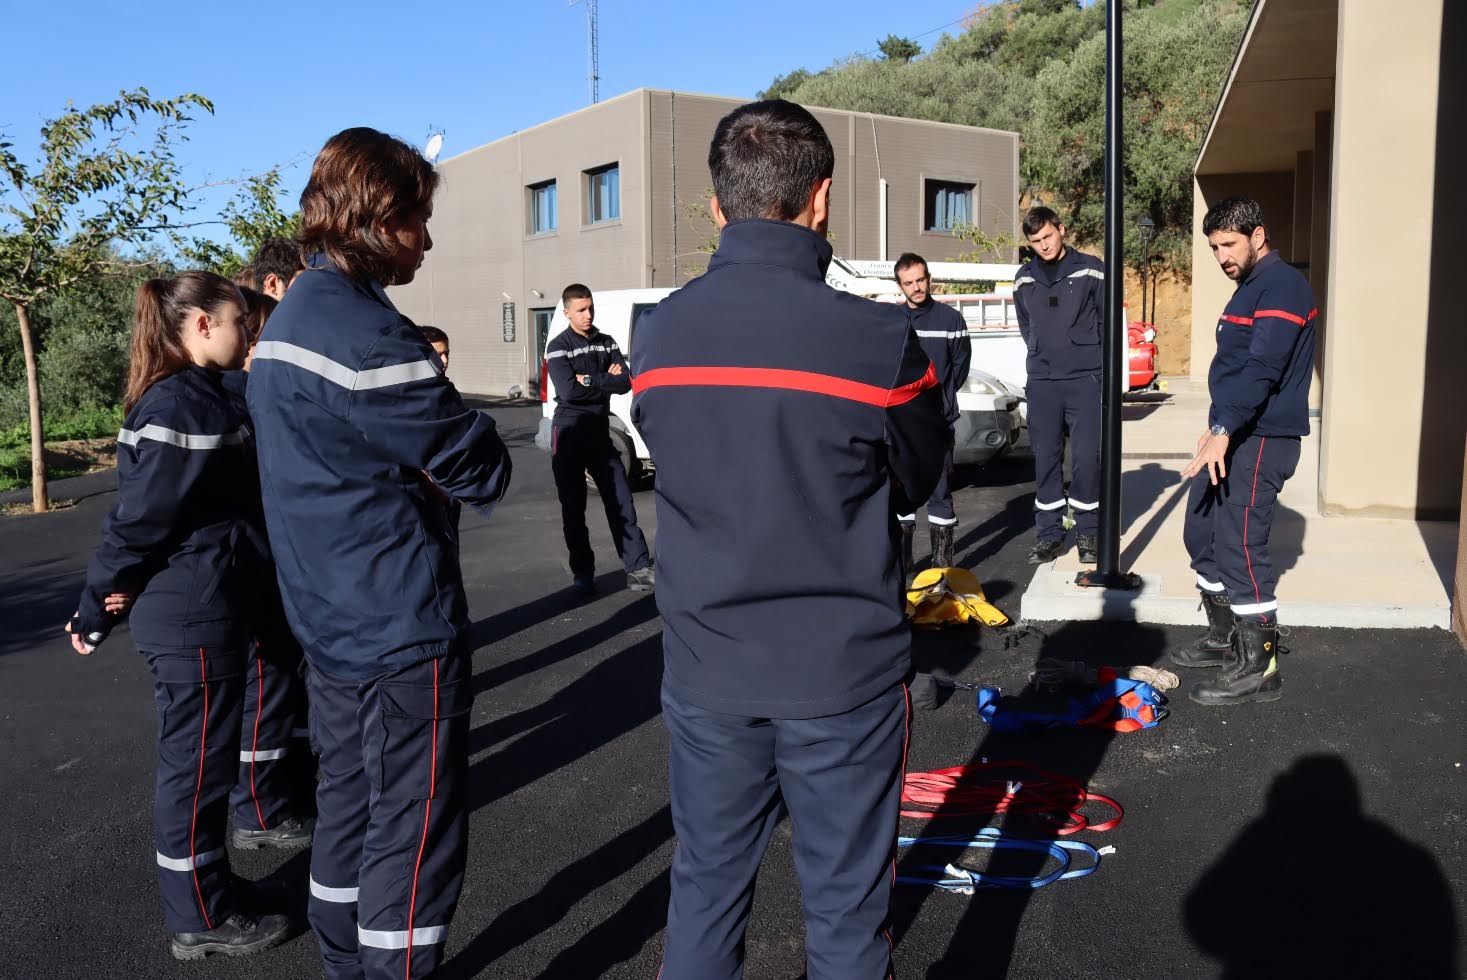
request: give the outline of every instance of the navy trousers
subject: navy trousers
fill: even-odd
[[[154,812],[156,859],[167,928],[170,933],[206,931],[217,926],[234,910],[229,907],[230,866],[225,848],[230,794],[238,773],[246,655],[243,649],[201,648],[191,651],[143,652],[154,674],[158,727],[158,758]]]
[[[952,467],[952,453],[948,452],[938,483],[928,500],[926,508],[930,524],[941,526],[952,526],[957,524],[950,485],[950,475]],[[900,515],[897,520],[904,523],[915,523],[916,514]]]
[[[598,490],[617,552],[627,572],[643,569],[651,563],[647,542],[639,526],[625,468],[609,434],[609,424],[604,416],[580,415],[555,420],[552,429],[552,469],[562,512],[563,529],[572,575],[590,577],[594,574],[595,559],[585,518],[587,489],[584,475],[589,472]]]
[[[309,759],[308,744],[299,736],[304,720],[304,689],[300,670],[301,652],[293,642],[257,641],[245,665],[238,779],[230,798],[236,826],[251,830],[266,830],[290,817],[299,816],[310,807],[298,805],[303,767],[298,757],[303,751]]]
[[[1097,535],[1100,480],[1100,457],[1101,402],[1100,375],[1091,376],[1059,380],[1031,379],[1025,388],[1029,404],[1027,419],[1035,462],[1036,537],[1040,540],[1058,540],[1064,536],[1062,521],[1066,504],[1074,511],[1077,535]],[[1071,478],[1068,495],[1065,490],[1063,464],[1066,435],[1070,442]]]
[[[1299,438],[1250,436],[1231,446],[1225,461],[1227,476],[1214,487],[1205,471],[1193,479],[1184,526],[1184,540],[1202,592],[1228,592],[1235,616],[1275,620],[1278,603],[1276,597],[1277,575],[1270,555],[1269,542],[1277,495],[1297,467],[1301,450]]]
[[[421,662],[371,681],[336,679],[311,666],[307,671],[312,742],[320,755],[321,778],[317,793],[318,812],[310,874],[309,919],[318,939],[327,980],[402,980],[430,976],[441,964],[447,932],[461,889],[467,849],[467,734],[472,697],[470,656],[457,654]]]
[[[892,944],[887,924],[894,876],[894,851],[910,709],[906,686],[898,684],[868,703],[839,715],[809,719],[773,719],[723,715],[693,706],[662,689],[663,718],[669,732],[671,808],[678,844],[673,859],[662,980],[734,980],[743,976],[744,939],[757,871],[779,818],[786,808],[792,825],[794,860],[801,887],[809,980],[883,980],[891,975]]]

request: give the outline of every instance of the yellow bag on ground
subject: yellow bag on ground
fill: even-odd
[[[907,614],[916,626],[926,628],[939,628],[950,625],[961,625],[976,621],[990,627],[1000,627],[1009,624],[1009,618],[1000,610],[987,601],[981,584],[971,570],[959,567],[925,569],[916,575],[907,592]]]

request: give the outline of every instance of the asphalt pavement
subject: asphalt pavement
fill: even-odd
[[[1078,779],[1121,802],[1126,816],[1115,829],[1076,837],[1113,850],[1093,875],[1031,891],[980,891],[970,897],[902,887],[894,903],[897,976],[935,978],[1460,977],[1467,966],[1463,905],[1467,867],[1467,655],[1446,631],[1296,629],[1286,641],[1283,702],[1206,710],[1177,695],[1159,728],[1128,734],[1067,730],[1024,736],[993,734],[977,717],[970,689],[913,718],[909,770],[1016,759]],[[652,597],[627,592],[602,519],[590,520],[601,566],[598,597],[572,596],[548,460],[533,444],[536,408],[493,410],[516,457],[512,494],[489,521],[464,513],[463,564],[474,624],[477,699],[472,719],[470,862],[443,975],[454,978],[653,978],[658,972],[673,838],[667,802],[665,732],[659,719],[660,623]],[[316,977],[321,967],[309,932],[259,957],[182,965],[169,957],[157,892],[151,832],[154,718],[149,671],[123,629],[90,659],[74,656],[61,632],[113,493],[86,485],[78,505],[49,515],[0,518],[0,911],[0,928],[10,940],[0,977]],[[918,635],[915,656],[926,671],[1020,695],[1039,656],[1119,665],[1158,664],[1192,629],[1115,623],[1046,623],[1012,644],[992,630]],[[965,475],[957,494],[959,562],[977,570],[991,600],[1014,615],[1029,574],[1032,474],[1022,457]],[[758,884],[747,946],[747,976],[791,980],[804,973],[799,891],[790,857],[792,826],[777,831]],[[268,899],[303,908],[306,857],[231,851],[233,867]],[[1030,857],[967,855],[964,864],[1010,875],[1042,870]],[[638,493],[639,518],[655,538],[653,495]]]

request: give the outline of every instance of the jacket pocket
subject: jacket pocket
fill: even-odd
[[[440,781],[466,764],[468,718],[473,696],[468,657],[458,655],[420,662],[375,684],[375,696],[378,702],[376,738],[381,739],[377,773],[381,796],[397,802],[430,799],[438,795]],[[451,782],[462,783],[461,776]]]

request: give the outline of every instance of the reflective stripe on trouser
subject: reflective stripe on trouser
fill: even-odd
[[[613,541],[626,571],[637,570],[651,564],[646,538],[638,525],[633,498],[624,465],[610,438],[606,419],[584,415],[572,420],[556,421],[552,430],[552,469],[562,513],[563,531],[573,574],[590,576],[594,572],[595,560],[585,516],[587,493],[585,474],[589,472],[597,487]]]
[[[732,980],[743,975],[743,945],[756,873],[783,807],[788,807],[793,833],[793,856],[801,888],[806,929],[807,975],[811,980],[881,980],[890,974],[892,952],[887,929],[907,716],[906,688],[898,684],[866,704],[836,716],[800,720],[747,718],[710,712],[680,700],[663,687],[663,717],[669,733],[671,807],[678,844],[674,853],[662,980]]]
[[[1249,436],[1230,449],[1226,461],[1227,477],[1214,487],[1205,472],[1193,478],[1184,525],[1184,541],[1200,583],[1221,583],[1229,594],[1234,615],[1274,620],[1277,608],[1276,591],[1278,572],[1273,560],[1270,540],[1278,492],[1295,471],[1300,455],[1299,438]]]
[[[257,643],[252,649],[245,671],[238,777],[230,800],[236,826],[251,830],[268,829],[296,813],[290,801],[294,760],[289,757],[299,748],[293,745],[292,733],[297,724],[302,697],[298,672],[299,658],[298,648],[276,652]]]
[[[937,484],[927,502],[926,507],[929,523],[941,526],[949,526],[957,524],[950,483],[950,476],[952,465],[952,453],[949,451]],[[901,522],[915,522],[916,514],[898,516]]]
[[[310,919],[319,939],[327,978],[410,978],[430,975],[441,963],[447,929],[458,900],[467,848],[466,780],[468,716],[472,700],[470,660],[463,654],[425,661],[370,682],[340,681],[312,668],[308,673],[313,738],[320,750],[321,778],[311,875]]]
[[[230,867],[225,848],[229,794],[237,775],[245,653],[241,650],[206,648],[194,651],[144,652],[155,677],[155,700],[158,717],[158,760],[154,813],[156,862],[167,928],[170,933],[206,931],[218,925],[232,910],[227,907]]]
[[[1026,388],[1029,404],[1027,420],[1035,462],[1036,538],[1057,540],[1063,536],[1064,505],[1072,501],[1077,535],[1095,535],[1098,529],[1098,506],[1100,482],[1100,381],[1098,375],[1062,380],[1031,379]],[[1071,478],[1067,494],[1063,477],[1066,435],[1069,440]]]

